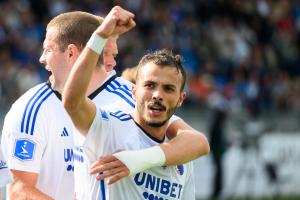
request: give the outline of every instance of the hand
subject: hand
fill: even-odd
[[[104,20],[101,25],[100,25],[96,31],[97,34],[104,38],[109,38],[107,37],[113,36],[120,35],[128,31],[134,27],[136,25],[133,19],[134,18],[134,14],[124,9],[119,6],[115,6],[104,19]]]
[[[107,184],[111,185],[111,184],[115,183],[123,178],[128,176],[129,174],[129,170],[122,162],[112,155],[107,155],[102,157],[98,160],[99,161],[94,162],[91,167],[89,173],[92,174],[98,174],[96,178],[98,180],[102,180],[106,178],[108,178]]]

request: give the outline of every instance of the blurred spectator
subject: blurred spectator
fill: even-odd
[[[136,78],[137,68],[135,65],[134,67],[128,68],[127,68],[123,71],[121,76],[127,80],[135,84],[136,82]]]
[[[19,95],[19,90],[17,78],[17,73],[18,73],[16,64],[15,64],[11,58],[9,53],[4,51],[1,51],[0,56],[0,86],[1,90],[0,91],[1,103],[4,108],[11,102],[15,101]]]
[[[27,88],[31,88],[41,82],[39,75],[36,70],[34,65],[28,65],[25,67],[20,69],[18,73],[17,74],[17,81],[19,89],[20,94],[26,93],[25,92],[29,89]]]
[[[230,100],[238,101],[254,116],[273,110],[294,110],[294,107],[299,107],[300,96],[298,90],[300,71],[300,5],[299,1],[278,1],[260,0],[252,1],[214,0],[206,1],[192,0],[188,1],[172,0],[155,0],[151,1],[141,0],[135,0],[93,1],[89,0],[75,1],[60,0],[48,1],[26,0],[12,0],[8,1],[0,1],[0,45],[1,49],[0,78],[1,83],[0,87],[2,106],[4,101],[8,104],[33,84],[46,79],[44,70],[38,62],[42,47],[41,43],[43,39],[44,26],[50,17],[59,13],[74,10],[82,10],[101,15],[105,15],[113,5],[119,4],[131,10],[136,14],[137,26],[132,33],[124,36],[119,42],[119,51],[122,52],[118,58],[118,73],[122,72],[126,66],[135,66],[138,60],[146,51],[163,48],[169,48],[184,55],[188,76],[188,97],[191,103],[204,104],[212,83],[231,91]]]
[[[223,156],[225,153],[226,148],[225,129],[225,124],[229,109],[229,105],[228,101],[224,95],[220,91],[216,90],[209,95],[207,101],[213,112],[213,116],[210,122],[209,130],[210,140],[211,151],[215,168],[214,167],[215,171],[213,181],[212,193],[211,195],[212,199],[218,199],[221,197],[223,186],[224,180],[223,169],[224,171],[223,164]]]

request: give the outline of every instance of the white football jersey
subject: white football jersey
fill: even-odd
[[[195,189],[194,185],[192,164],[191,162],[187,164],[167,167],[164,166],[152,168],[124,179],[110,186],[106,185],[104,181],[101,181],[97,196],[94,196],[90,199],[113,200],[140,200],[144,199],[151,200],[157,199],[158,200],[195,200]],[[137,150],[142,149],[157,145],[164,141],[159,141],[153,137],[139,126],[131,117],[131,116],[121,111],[113,112],[107,112],[98,108],[96,115],[84,143],[84,150],[88,158],[91,162],[96,161],[99,156],[113,153],[116,149]]]
[[[101,87],[96,91],[95,95],[90,95],[90,97],[96,105],[107,110],[114,112],[121,110],[127,113],[131,112],[135,106],[135,101],[132,97],[132,83],[128,81],[121,77],[116,77],[115,72],[116,71],[112,71],[107,79]],[[75,187],[76,199],[82,200],[97,199],[96,197],[99,196],[99,189],[101,186],[95,175],[91,176],[88,172],[92,162],[89,162],[83,150],[82,146],[85,139],[81,134],[77,133],[78,134],[74,134],[75,144],[74,152],[75,182]],[[180,118],[174,115],[169,121],[172,122]]]
[[[73,145],[73,135],[71,132],[73,129],[71,121],[64,109],[60,99],[60,95],[51,89],[50,84],[44,83],[36,86],[28,91],[17,100],[12,106],[5,118],[2,134],[2,150],[7,162],[8,167],[12,169],[39,174],[36,186],[39,190],[55,199],[61,200],[70,199],[74,199],[74,184]]]
[[[116,111],[122,109],[128,112],[134,109],[135,105],[135,101],[133,100],[131,91],[132,87],[132,83],[120,77],[115,77],[115,72],[111,72],[110,75],[103,85],[98,89],[97,95],[91,98],[95,104],[110,110],[114,110]],[[89,168],[92,163],[88,162],[86,155],[84,154],[82,146],[85,138],[79,134],[74,134],[75,144],[74,154],[75,178],[75,185],[76,199],[84,200],[93,199],[97,194],[99,190],[99,181],[96,180],[96,176],[92,176],[88,174]]]
[[[1,148],[0,149],[0,188],[4,186],[10,182],[11,182],[12,179],[5,160],[4,159]],[[1,147],[1,143],[0,145]]]

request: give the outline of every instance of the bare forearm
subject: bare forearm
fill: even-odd
[[[42,200],[52,200],[53,198],[43,193],[33,186],[29,186],[20,181],[14,181],[11,185],[9,191],[9,193],[10,199],[15,200],[13,199],[24,200],[33,200],[37,199]]]
[[[71,118],[73,123],[77,129],[81,134],[86,135],[91,124],[94,118],[96,111],[95,105],[88,99],[86,95],[91,79],[93,72],[98,60],[99,55],[89,48],[87,46],[80,55],[75,63],[64,88],[62,97],[64,106],[66,110]]]
[[[86,47],[82,52],[75,63],[64,88],[62,97],[64,106],[68,112],[75,112],[83,101],[85,101],[86,95],[87,90],[92,76],[93,71],[97,63],[99,56],[99,55],[90,49]]]
[[[166,157],[166,163],[164,163],[168,166],[182,164],[193,160],[201,156],[208,154],[210,150],[209,144],[206,138],[203,134],[193,130],[180,130],[176,137],[169,141],[160,145],[164,152]]]
[[[179,130],[177,136],[171,140],[158,146],[154,146],[149,148],[137,150],[131,150],[123,151],[115,153],[111,156],[109,161],[102,158],[98,163],[96,163],[91,172],[92,174],[99,173],[105,173],[97,178],[102,179],[109,177],[118,176],[117,178],[113,178],[114,183],[127,175],[129,170],[130,174],[132,175],[154,167],[157,167],[165,165],[169,166],[183,164],[191,161],[201,156],[208,154],[209,150],[209,146],[208,142],[206,138],[203,134],[198,132],[194,130]],[[122,172],[122,174],[113,171],[115,165],[123,165],[116,162],[115,164],[116,160],[120,161],[126,166]],[[111,157],[114,157],[117,159],[112,159]]]

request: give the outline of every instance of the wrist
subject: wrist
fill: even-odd
[[[95,32],[94,32],[87,43],[87,45],[85,45],[99,55],[101,54],[107,40],[107,39],[102,37]]]
[[[94,33],[105,39],[107,39],[109,36],[107,32],[107,30],[105,30],[105,28],[101,26],[97,28]]]

